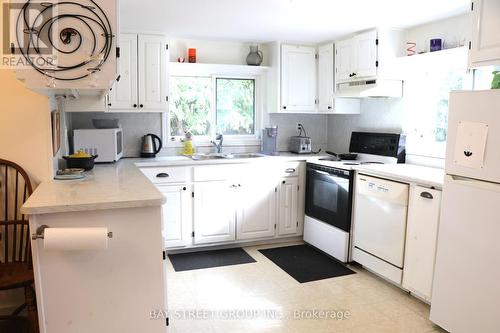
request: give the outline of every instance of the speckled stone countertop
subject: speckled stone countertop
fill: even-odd
[[[165,198],[134,164],[134,160],[125,159],[113,164],[98,164],[92,171],[86,172],[87,178],[80,180],[54,180],[42,182],[22,207],[23,214],[41,214],[80,211],[88,211],[108,209],[159,206],[165,202]]]

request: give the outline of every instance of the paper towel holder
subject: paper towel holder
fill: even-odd
[[[35,234],[32,234],[32,240],[43,239],[44,239],[44,233],[46,228],[48,228],[50,227],[46,225],[42,225],[38,227]],[[113,238],[113,232],[108,232],[107,234],[108,238]]]

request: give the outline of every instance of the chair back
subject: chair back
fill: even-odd
[[[27,173],[17,164],[6,160],[0,159],[0,265],[10,263],[22,263],[31,264],[31,259],[30,233],[27,216],[21,213],[21,208],[24,203],[31,194],[33,189]]]

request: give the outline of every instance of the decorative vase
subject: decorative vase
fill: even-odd
[[[250,47],[250,52],[247,57],[246,60],[247,64],[253,66],[260,66],[263,60],[263,56],[262,51],[259,50],[257,45],[253,45],[251,46]]]

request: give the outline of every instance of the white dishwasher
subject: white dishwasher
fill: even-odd
[[[409,190],[409,185],[383,179],[358,174],[356,178],[356,184],[353,233],[353,254],[352,259],[378,274],[398,284],[402,284],[402,279],[407,218]]]

